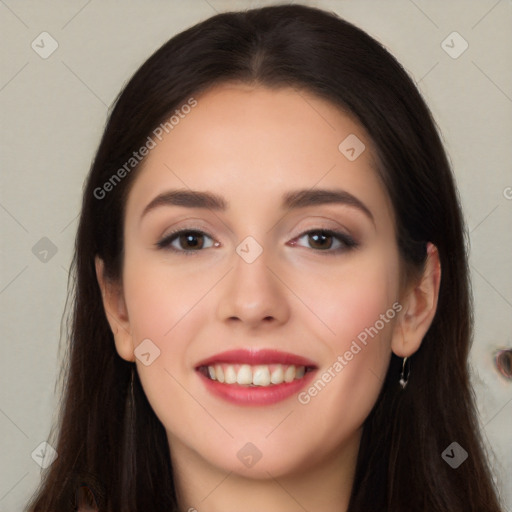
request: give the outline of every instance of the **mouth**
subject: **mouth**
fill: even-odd
[[[270,387],[302,379],[306,373],[314,370],[313,366],[273,364],[263,365],[235,364],[220,363],[218,364],[198,367],[198,371],[207,378],[214,381],[228,385],[235,384],[248,387]]]
[[[273,350],[236,350],[219,354],[199,363],[195,368],[208,391],[221,398],[240,405],[263,405],[275,403],[285,399],[296,393],[308,383],[317,367],[314,363],[302,357]]]

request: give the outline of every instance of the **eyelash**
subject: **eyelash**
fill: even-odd
[[[333,237],[343,244],[343,246],[336,249],[312,249],[313,251],[323,253],[326,255],[336,255],[357,248],[359,244],[356,240],[347,234],[327,229],[320,229],[307,230],[293,240],[298,240],[308,235],[315,234],[321,234]],[[171,246],[171,243],[183,234],[192,234],[212,238],[204,231],[196,229],[183,229],[172,232],[161,240],[156,243],[157,248],[171,251],[175,253],[181,253],[189,257],[202,251],[201,249],[197,250],[187,250],[177,249]]]

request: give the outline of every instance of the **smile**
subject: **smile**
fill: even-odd
[[[236,350],[219,354],[201,362],[195,368],[207,390],[214,395],[230,402],[242,405],[266,405],[281,401],[300,391],[310,380],[313,373],[317,368],[311,361],[296,355],[270,350]]]
[[[247,386],[258,386],[267,387],[291,382],[297,379],[303,378],[306,372],[312,370],[312,368],[304,366],[287,365],[277,364],[252,366],[247,364],[218,364],[214,366],[200,367],[200,371],[211,380],[226,384],[237,384]]]

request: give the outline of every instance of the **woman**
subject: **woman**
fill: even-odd
[[[122,91],[111,114],[85,187],[74,262],[76,279],[66,392],[55,447],[58,454],[28,510],[163,511],[265,510],[270,511],[500,511],[480,437],[467,369],[472,324],[463,220],[451,171],[430,113],[408,75],[387,51],[361,30],[331,14],[301,5],[286,5],[217,15],[175,36],[146,61]]]

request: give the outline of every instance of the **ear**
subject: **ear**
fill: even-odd
[[[95,264],[97,279],[102,295],[103,304],[107,319],[114,336],[116,348],[119,355],[124,359],[131,362],[135,361],[133,342],[127,310],[121,284],[113,282],[105,277],[104,270],[104,262],[97,256],[95,259]]]
[[[430,241],[427,245],[427,258],[422,276],[406,293],[401,303],[403,307],[394,329],[391,347],[393,352],[400,357],[408,357],[418,350],[424,337],[428,330],[436,313],[441,275],[439,254],[436,247]]]

